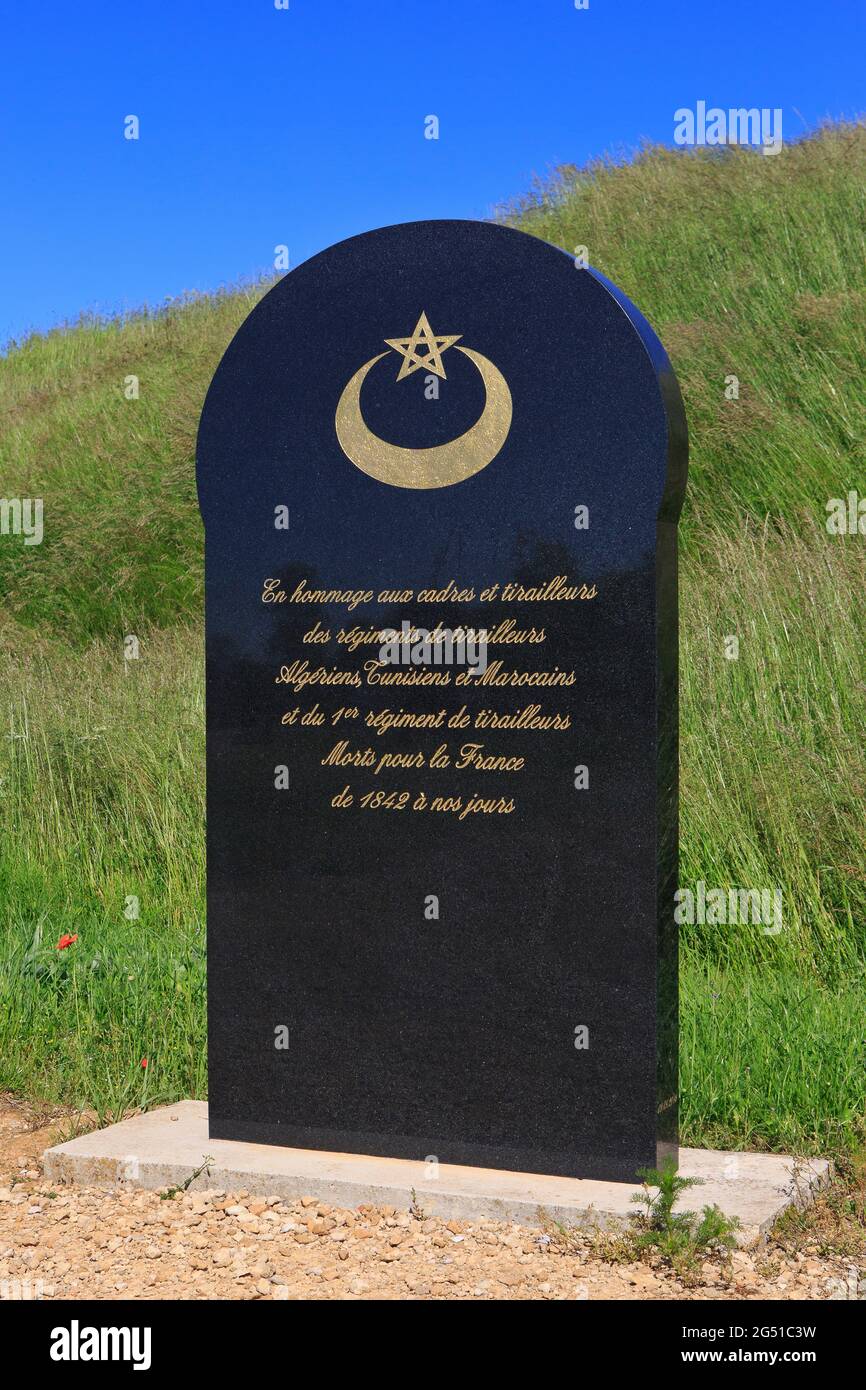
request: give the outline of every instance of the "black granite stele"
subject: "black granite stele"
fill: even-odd
[[[198,440],[198,489],[206,536],[207,780],[210,1131],[212,1137],[624,1181],[677,1145],[677,948],[673,916],[677,871],[677,522],[686,480],[687,432],[678,388],[662,346],[639,312],[605,278],[540,240],[497,225],[441,220],[385,228],[339,244],[287,274],[254,309],[227,349],[206,398]],[[400,629],[402,625],[484,628],[490,636],[486,682],[456,683],[466,665],[376,666],[379,646],[338,644],[338,632]],[[449,673],[448,686],[367,684],[372,671]],[[386,711],[443,718],[439,726],[378,731],[365,722]],[[524,760],[516,771],[458,767],[462,748],[474,742],[486,757]],[[290,685],[279,680],[283,667],[294,676],[336,670],[363,683]],[[493,674],[562,673],[571,684],[495,684]],[[419,760],[413,767],[363,765],[367,750]],[[502,641],[513,631],[545,633],[542,643]],[[517,727],[491,728],[482,711],[513,717]],[[309,590],[343,597],[307,604],[298,595]],[[531,728],[531,720],[555,715],[565,728]],[[350,612],[347,592],[372,592]]]

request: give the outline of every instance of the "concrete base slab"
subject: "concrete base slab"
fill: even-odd
[[[635,1209],[630,1196],[639,1189],[628,1184],[527,1174],[441,1164],[434,1174],[424,1162],[284,1148],[208,1138],[207,1103],[187,1101],[157,1109],[49,1149],[44,1154],[45,1173],[50,1181],[108,1188],[123,1184],[155,1190],[184,1185],[195,1171],[208,1164],[188,1190],[216,1190],[292,1200],[308,1195],[345,1209],[364,1204],[408,1209],[414,1200],[429,1215],[468,1220],[486,1217],[538,1228],[548,1219],[569,1226],[610,1228],[624,1222]],[[680,1174],[700,1178],[703,1185],[686,1191],[682,1206],[694,1210],[713,1204],[740,1221],[739,1244],[751,1245],[762,1239],[787,1206],[808,1204],[816,1190],[829,1179],[831,1168],[826,1160],[797,1161],[784,1155],[684,1149],[680,1149]]]

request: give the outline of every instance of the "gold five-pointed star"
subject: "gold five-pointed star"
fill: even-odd
[[[426,313],[422,312],[411,338],[384,340],[388,346],[401,354],[403,358],[397,378],[398,382],[420,368],[424,368],[442,378],[447,378],[442,363],[442,354],[460,339],[462,335],[443,336],[433,334]],[[419,354],[418,348],[423,346],[426,350],[423,356]]]

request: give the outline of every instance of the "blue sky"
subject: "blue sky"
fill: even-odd
[[[710,7],[688,0],[592,0],[585,12],[567,0],[292,0],[285,12],[268,0],[168,0],[127,4],[47,1],[7,9],[1,56],[0,174],[4,205],[0,228],[0,342],[90,310],[110,312],[195,289],[209,289],[272,268],[275,244],[288,244],[292,266],[341,238],[376,226],[424,217],[481,217],[559,162],[581,163],[605,151],[633,148],[642,138],[672,143],[675,109],[695,105],[782,107],[786,139],[828,117],[863,112],[866,9],[859,0],[736,0]],[[424,139],[424,118],[434,113],[441,123],[438,141]],[[140,140],[124,140],[124,117],[140,118]]]

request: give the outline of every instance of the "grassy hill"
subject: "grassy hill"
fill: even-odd
[[[591,261],[631,296],[661,334],[682,383],[692,438],[692,473],[682,528],[682,884],[783,890],[783,931],[771,937],[755,926],[683,927],[683,1137],[687,1142],[848,1150],[863,1140],[866,979],[865,725],[866,537],[827,534],[826,500],[866,486],[866,127],[837,125],[770,158],[745,150],[693,153],[647,150],[629,164],[562,169],[499,217],[570,250],[585,244]],[[113,1108],[206,1091],[204,1031],[202,531],[195,500],[193,450],[199,410],[212,373],[230,337],[268,285],[182,300],[114,322],[88,322],[29,338],[0,359],[0,495],[45,498],[45,539],[39,547],[0,537],[0,685],[4,727],[0,750],[0,1085]],[[131,631],[140,638],[140,661],[124,662],[122,638]],[[726,660],[724,638],[739,636],[739,660]],[[125,378],[139,377],[139,399],[125,399]],[[63,932],[79,936],[70,950],[55,950]],[[725,398],[730,376],[739,380],[739,400]]]

